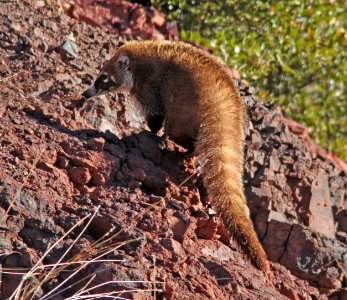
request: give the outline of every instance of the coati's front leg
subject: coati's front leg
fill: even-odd
[[[152,115],[147,117],[147,124],[150,129],[152,133],[158,133],[161,128],[163,127],[164,117],[163,115]]]
[[[152,133],[158,134],[159,130],[163,127],[165,117],[162,115],[149,115],[147,118],[147,124]],[[192,154],[194,153],[195,143],[195,139],[187,137],[185,137],[179,140],[172,139],[180,145],[186,148],[188,154]],[[164,135],[167,135],[166,131],[165,133],[164,131]]]

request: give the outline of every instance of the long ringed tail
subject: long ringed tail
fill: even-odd
[[[204,185],[211,200],[213,205],[228,231],[234,236],[239,244],[249,257],[252,263],[258,268],[262,270],[268,270],[268,264],[266,256],[262,246],[259,241],[248,213],[244,193],[242,176],[243,172],[244,121],[245,115],[245,106],[236,89],[235,85],[232,83],[226,85],[225,82],[218,85],[220,85],[214,94],[206,97],[207,90],[203,99],[207,99],[202,102],[199,113],[200,115],[201,125],[196,145],[196,152],[199,161],[202,167],[202,174]]]

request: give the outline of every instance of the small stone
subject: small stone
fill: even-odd
[[[260,107],[262,106],[257,106],[253,112],[252,115],[252,120],[256,121],[257,122],[261,121],[263,119],[264,115],[264,108]]]
[[[153,15],[151,20],[155,25],[160,27],[164,25],[166,21],[164,14],[163,14],[156,10],[153,10]]]
[[[57,167],[62,168],[60,169],[64,169],[68,166],[69,162],[68,159],[62,156],[58,156],[56,162]]]
[[[257,131],[255,131],[251,133],[251,141],[252,141],[250,146],[249,147],[250,149],[254,149],[257,150],[261,149],[263,141],[262,142],[262,138],[259,132]]]
[[[106,181],[104,176],[102,176],[104,175],[100,173],[96,173],[92,175],[92,177],[91,181],[94,186],[104,185]]]
[[[160,240],[160,244],[166,249],[180,256],[185,255],[185,252],[181,244],[177,241],[173,239],[169,238],[164,238]]]
[[[69,175],[71,180],[76,183],[83,185],[88,183],[90,181],[91,177],[88,168],[80,167],[73,167],[73,168],[69,170]]]
[[[93,138],[89,139],[87,143],[91,150],[99,152],[102,152],[105,144],[105,139],[101,137],[97,138]]]
[[[83,65],[82,61],[81,61],[77,59],[73,59],[70,63],[71,65],[75,67],[79,70],[81,70],[79,71],[83,70]]]
[[[38,168],[52,174],[54,173],[54,166],[46,162],[40,162],[37,164],[37,168]]]
[[[204,248],[203,247],[201,252],[206,256],[210,256],[215,258],[221,261],[231,261],[234,259],[235,259],[233,251],[230,247],[221,243],[217,249],[216,245],[207,244]]]
[[[73,57],[77,57],[78,53],[78,48],[77,46],[73,41],[69,40],[65,40],[61,46],[60,45],[60,50],[63,54],[67,54],[73,56]]]
[[[338,225],[338,229],[347,233],[347,210],[345,209],[344,209],[339,212],[338,212],[336,216],[336,220]]]
[[[281,163],[278,157],[279,156],[273,155],[271,157],[270,155],[269,161],[269,165],[270,169],[274,171],[274,172],[278,172],[280,168]]]
[[[82,83],[82,81],[79,77],[73,76],[75,77],[71,77],[71,81],[74,85],[78,85]]]
[[[37,47],[43,52],[47,52],[48,50],[48,46],[46,42],[42,40],[41,41],[40,43],[39,43]]]
[[[44,7],[46,5],[45,1],[39,0],[35,2],[35,6],[39,8],[42,7]]]
[[[128,182],[128,187],[133,189],[138,188],[142,186],[142,182],[140,181],[134,180],[132,180]]]
[[[211,219],[205,220],[202,219],[198,220],[197,224],[197,228],[195,232],[197,237],[201,238],[206,239],[212,240],[216,238],[217,231],[218,227],[218,222],[217,224],[215,218],[212,217]]]
[[[17,32],[20,32],[22,27],[20,24],[16,23],[11,23],[11,24],[10,28]]]
[[[180,209],[184,208],[184,203],[181,202],[173,199],[172,200],[168,200],[168,204],[174,208],[179,210]]]
[[[136,169],[131,170],[129,174],[130,177],[137,180],[142,182],[146,178],[146,174],[144,170],[140,168],[136,168]]]
[[[123,159],[127,156],[126,155],[123,149],[119,146],[114,144],[106,143],[104,148],[108,151],[113,155],[121,159]]]
[[[25,160],[26,156],[24,153],[23,149],[19,147],[20,148],[14,148],[12,152],[10,153],[17,158],[19,158],[21,160]]]
[[[34,133],[34,131],[30,128],[25,128],[24,131],[26,134],[33,135]]]
[[[21,125],[23,123],[18,119],[13,119],[13,123],[17,125]]]
[[[125,178],[124,174],[120,171],[118,171],[115,177],[117,181],[121,181]]]
[[[293,157],[289,156],[283,156],[282,158],[282,162],[285,164],[293,164],[294,162],[294,161]]]
[[[254,157],[253,161],[258,162],[256,163],[260,165],[260,166],[264,165],[265,159],[265,157],[266,155],[264,151],[256,150],[253,151]]]
[[[61,81],[66,81],[71,80],[71,76],[69,74],[65,73],[60,73],[56,75],[55,78],[56,80],[60,82]]]
[[[190,224],[174,216],[168,216],[167,220],[169,225],[169,228],[172,230],[174,239],[180,242],[183,242],[185,238],[187,238],[189,235],[190,230],[194,230],[196,229],[196,225]]]

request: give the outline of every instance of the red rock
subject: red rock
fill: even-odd
[[[69,163],[68,159],[63,156],[58,155],[57,157],[56,164],[59,168],[63,169],[67,168],[67,167]]]
[[[91,150],[97,151],[98,152],[102,152],[104,147],[105,141],[105,139],[101,137],[97,138],[95,138],[89,139],[87,143]]]
[[[94,173],[93,175],[92,173],[91,179],[91,183],[95,186],[104,185],[106,181],[104,175],[100,173]]]
[[[197,228],[195,232],[198,238],[208,239],[212,240],[216,238],[217,231],[218,227],[218,223],[216,223],[216,221],[213,217],[211,218],[207,219],[209,220],[199,219],[197,222]]]
[[[230,261],[228,262],[235,260],[235,254],[233,250],[229,247],[222,243],[214,243],[208,242],[210,243],[203,243],[201,244],[205,244],[201,251],[203,253],[202,254],[210,256],[215,258],[221,261]]]
[[[123,159],[127,156],[126,155],[123,149],[119,146],[114,144],[106,143],[104,147],[104,149],[108,151],[113,155],[121,159]]]
[[[97,167],[94,162],[86,158],[76,156],[72,156],[68,159],[72,162],[72,164],[79,167],[86,168],[92,172],[97,172]]]
[[[144,39],[178,39],[177,24],[173,21],[168,22],[164,15],[160,13],[154,8],[147,9],[138,4],[134,4],[124,1],[110,1],[106,0],[101,2],[96,3],[90,2],[87,4],[83,1],[78,0],[73,6],[71,5],[66,8],[70,15],[70,16],[86,22],[95,26],[104,26],[111,32],[118,34],[121,32],[124,36],[141,37]]]
[[[26,154],[25,156],[24,149],[22,147],[19,147],[15,148],[12,152],[13,156],[17,157],[21,160],[25,160],[26,158]]]
[[[90,230],[93,236],[97,237],[95,238],[100,238],[111,231],[112,227],[112,220],[109,216],[103,215],[101,216],[97,216],[92,220],[92,224],[91,225]]]
[[[280,168],[280,166],[281,164],[279,159],[278,156],[274,155],[271,155],[269,158],[269,165],[270,169],[276,172],[278,172]]]
[[[253,158],[252,161],[257,163],[257,164],[261,166],[264,165],[265,160],[266,156],[265,152],[261,150],[257,151],[258,150],[253,150],[255,151],[252,151]]]
[[[24,128],[25,133],[29,134],[30,135],[34,135],[34,131],[30,128],[26,128],[25,130]]]
[[[90,173],[88,168],[78,167],[74,167],[69,170],[69,176],[73,182],[83,185],[88,183],[90,181],[91,177]]]
[[[129,176],[134,179],[139,181],[143,181],[146,177],[146,174],[144,170],[140,168],[135,168],[137,169],[134,169],[129,172]]]
[[[139,188],[142,186],[142,182],[137,180],[130,180],[128,183],[128,187],[132,189]]]
[[[10,298],[13,293],[20,283],[23,277],[24,276],[19,274],[25,274],[24,270],[32,268],[32,263],[30,259],[29,254],[24,251],[21,253],[23,251],[18,251],[8,254],[3,253],[2,263],[2,267],[6,269],[7,272],[2,273],[2,281],[1,288],[2,286],[1,296],[8,298]],[[38,296],[43,296],[43,290],[38,291]],[[7,273],[9,269],[14,274]]]
[[[308,132],[306,127],[301,124],[298,123],[293,120],[286,118],[284,118],[285,121],[288,127],[291,132],[304,138],[305,138],[308,136]]]
[[[180,242],[182,242],[185,240],[189,239],[189,237],[193,234],[195,229],[196,229],[196,225],[195,222],[185,222],[182,220],[172,215],[171,216],[167,215],[166,217],[169,225],[169,228],[172,230],[174,239]]]
[[[262,139],[260,133],[258,131],[254,131],[253,133],[252,131],[251,137],[252,143],[250,147],[251,149],[255,149],[257,150],[261,148],[262,144]]]
[[[294,163],[294,159],[292,157],[288,156],[284,156],[283,158],[282,156],[282,162],[285,164],[292,164]]]
[[[181,244],[177,241],[173,239],[167,238],[165,238],[160,240],[160,244],[166,249],[176,254],[176,255],[184,257],[186,254]]]
[[[275,211],[270,211],[268,218],[266,232],[264,237],[262,238],[263,244],[269,259],[276,262],[280,259],[286,249],[286,244],[292,229],[292,226],[285,216]]]
[[[324,172],[320,172],[317,176],[312,183],[311,190],[311,196],[309,208],[310,213],[309,224],[312,229],[327,236],[331,238],[335,238],[335,224],[333,215],[332,206],[330,195],[329,188],[328,176]]]
[[[263,108],[259,106],[260,107],[256,107],[252,114],[252,119],[257,122],[257,121],[261,121],[263,119],[264,115],[264,110]]]
[[[36,166],[38,166],[36,167],[52,174],[54,173],[55,166],[54,168],[54,166],[49,164],[49,163],[44,162],[40,161],[42,162],[38,162]]]
[[[339,229],[347,233],[347,209],[343,209],[337,214],[336,219]]]
[[[321,288],[328,289],[336,289],[340,287],[341,283],[338,278],[345,267],[336,265],[330,268],[326,263],[328,261],[334,261],[334,255],[340,255],[344,251],[340,244],[331,240],[330,245],[328,239],[324,239],[325,245],[321,245],[318,249],[318,236],[302,226],[294,224],[290,233],[285,250],[279,261],[295,274],[299,274],[307,280],[311,280],[317,282]]]

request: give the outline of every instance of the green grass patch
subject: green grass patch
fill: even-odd
[[[324,0],[310,1],[234,1],[229,0],[223,1],[190,1],[186,0],[168,1],[157,0],[152,3],[179,23],[181,37],[213,48],[216,55],[221,56],[229,66],[240,71],[242,77],[250,82],[250,84],[259,88],[259,96],[263,99],[277,103],[281,106],[286,115],[308,126],[311,137],[324,147],[347,160],[347,99],[346,95],[347,77],[347,3],[343,1]]]

